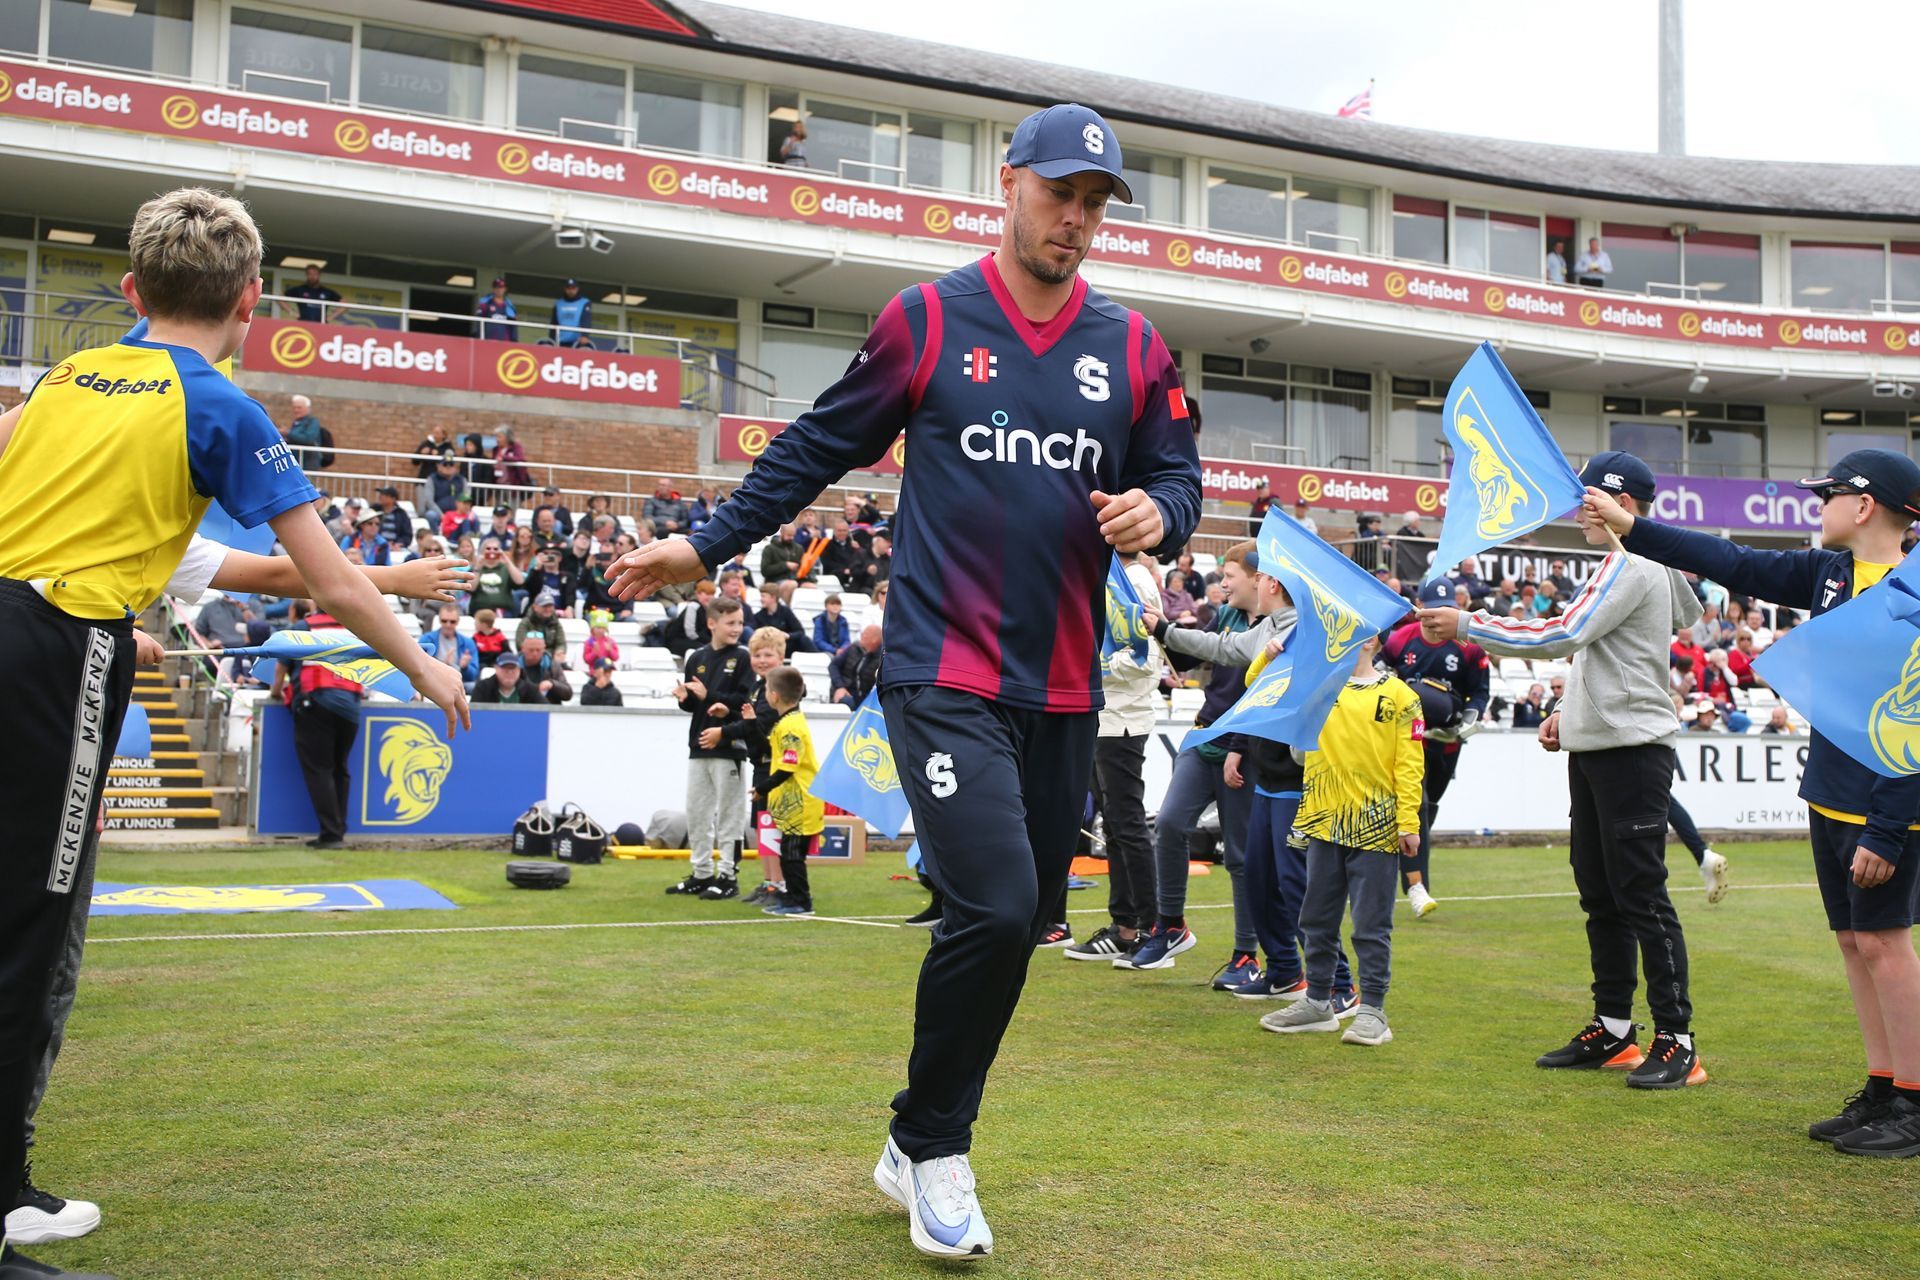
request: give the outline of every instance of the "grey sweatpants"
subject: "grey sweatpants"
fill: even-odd
[[[53,1066],[63,1044],[65,1028],[74,1005],[90,913],[99,842],[95,840],[86,846],[76,869],[73,891],[73,904],[63,951],[55,971],[49,997],[51,1034],[28,1100],[24,1132],[26,1149],[30,1154],[35,1143],[36,1131],[35,1116],[47,1089]]]
[[[735,876],[734,843],[746,839],[747,797],[741,761],[722,758],[690,758],[687,785],[687,817],[692,876],[706,879],[716,875],[715,849],[719,851],[718,874],[723,877]]]
[[[1305,938],[1305,964],[1309,998],[1328,1000],[1338,957],[1340,924],[1350,902],[1353,920],[1351,938],[1362,1003],[1383,1009],[1390,978],[1390,942],[1398,877],[1400,854],[1359,849],[1313,838],[1308,842],[1306,884],[1298,923]]]

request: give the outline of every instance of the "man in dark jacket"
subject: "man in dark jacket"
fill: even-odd
[[[784,603],[778,590],[770,585],[763,585],[760,591],[761,608],[750,616],[749,627],[754,632],[770,627],[783,632],[788,636],[787,653],[814,652],[814,647],[803,624],[790,606]]]
[[[780,526],[774,538],[768,541],[762,554],[760,579],[763,584],[771,584],[797,579],[800,564],[806,552],[795,537],[795,526],[790,523]]]
[[[493,673],[482,678],[476,685],[472,699],[473,704],[528,705],[545,705],[545,699],[524,679],[521,656],[510,648],[502,652],[494,664]]]
[[[864,591],[865,587],[859,584],[859,572],[865,561],[865,547],[852,537],[850,527],[846,520],[837,517],[833,521],[831,539],[819,558],[818,567],[821,572],[837,577],[845,589],[851,591]]]
[[[859,705],[871,690],[878,677],[882,656],[882,628],[877,625],[869,625],[863,629],[856,641],[845,648],[834,660],[830,667],[831,697],[834,702],[841,703],[851,708]]]
[[[379,517],[379,532],[392,547],[405,548],[413,542],[414,534],[413,518],[397,504],[401,494],[396,487],[382,486],[376,489],[376,505]]]

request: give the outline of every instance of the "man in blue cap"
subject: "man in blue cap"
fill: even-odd
[[[1094,110],[1062,104],[1031,115],[1016,128],[999,176],[1005,215],[1001,245],[989,256],[891,298],[844,376],[771,443],[729,501],[692,538],[661,539],[620,559],[613,588],[624,599],[697,578],[777,529],[847,470],[872,465],[906,432],[908,456],[893,563],[880,688],[893,764],[910,802],[926,870],[946,903],[919,978],[912,1055],[874,1181],[908,1211],[912,1244],[934,1257],[983,1258],[993,1247],[967,1156],[986,1078],[1023,987],[1032,951],[1064,887],[1090,777],[1103,678],[1097,651],[1111,556],[1175,550],[1188,539],[1200,515],[1200,470],[1179,376],[1160,336],[1143,317],[1091,290],[1078,273],[1112,198],[1131,201],[1117,136]]]
[[[1686,945],[1667,887],[1665,852],[1678,723],[1670,696],[1668,652],[1674,630],[1691,625],[1701,612],[1698,599],[1680,574],[1635,554],[1615,549],[1555,618],[1505,619],[1448,608],[1422,608],[1420,618],[1427,643],[1461,637],[1500,657],[1557,658],[1579,655],[1569,671],[1566,696],[1538,730],[1543,748],[1567,752],[1570,798],[1570,859],[1589,938],[1594,1016],[1566,1045],[1535,1059],[1542,1069],[1626,1069],[1629,1087],[1664,1090],[1706,1083],[1692,1034]],[[1621,511],[1644,511],[1655,497],[1651,468],[1632,454],[1613,450],[1592,458],[1581,481]],[[1639,960],[1656,1033],[1645,1055],[1637,1045],[1632,1009]],[[1607,525],[1583,513],[1581,528],[1590,545],[1609,544]]]
[[[1809,1125],[1808,1136],[1847,1154],[1890,1157],[1920,1156],[1920,959],[1913,948],[1912,927],[1920,901],[1920,775],[1886,778],[1856,762],[1815,729],[1808,750],[1799,793],[1808,803],[1812,853],[1827,919],[1837,938],[1867,1056],[1867,1079],[1832,1118]],[[1821,548],[1786,552],[1752,550],[1710,535],[1662,525],[1590,488],[1583,512],[1588,520],[1604,520],[1631,552],[1712,578],[1731,591],[1819,615],[1874,587],[1902,560],[1901,539],[1920,514],[1920,467],[1902,453],[1864,448],[1848,453],[1826,473],[1797,482],[1821,499]]]

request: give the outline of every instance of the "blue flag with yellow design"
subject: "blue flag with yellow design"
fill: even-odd
[[[1446,518],[1426,581],[1432,583],[1469,557],[1522,536],[1579,506],[1585,490],[1556,442],[1490,344],[1483,342],[1452,382],[1443,411],[1443,429],[1454,452]]]
[[[1117,551],[1111,558],[1105,585],[1106,623],[1102,639],[1101,653],[1103,662],[1109,661],[1116,652],[1127,649],[1138,663],[1145,665],[1149,658],[1149,642],[1152,636],[1145,623],[1145,607],[1128,575]]]
[[[375,650],[343,629],[285,630],[273,633],[262,645],[224,649],[225,655],[272,659],[284,663],[314,663],[373,692],[377,692],[401,701],[412,701],[415,691],[409,680]]]
[[[1776,639],[1754,663],[1754,671],[1808,720],[1812,727],[1863,766],[1891,779],[1920,773],[1920,553],[1911,553],[1880,582],[1847,602]]]
[[[1241,733],[1286,743],[1303,750],[1311,750],[1340,690],[1353,671],[1355,648],[1389,628],[1410,610],[1407,601],[1278,508],[1270,508],[1259,536],[1259,572],[1280,580],[1296,609],[1296,622],[1281,654],[1257,668],[1258,675],[1234,706],[1210,727],[1189,732],[1182,745],[1189,748],[1222,734]]]
[[[861,702],[818,771],[810,792],[815,798],[861,817],[890,838],[897,837],[910,815],[909,803],[897,770],[876,688]]]

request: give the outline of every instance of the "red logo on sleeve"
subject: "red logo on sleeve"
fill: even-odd
[[[790,765],[797,764],[799,759],[797,750],[789,749],[784,752],[782,762]]]
[[[1180,387],[1176,386],[1168,389],[1168,401],[1170,417],[1176,421],[1189,419],[1189,413],[1183,391]]]
[[[1425,737],[1425,722],[1420,719],[1416,719],[1411,722],[1411,739],[1414,741],[1424,741]]]

